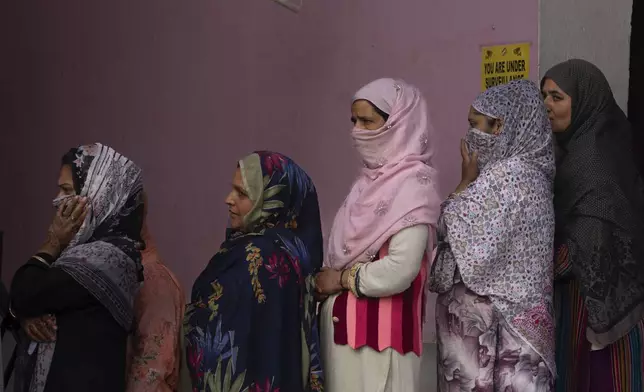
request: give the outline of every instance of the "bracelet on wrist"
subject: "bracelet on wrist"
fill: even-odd
[[[32,258],[48,266],[50,265],[44,258],[38,255],[33,255]]]
[[[356,282],[360,282],[357,279],[359,272],[359,271],[363,264],[359,263],[355,263],[349,270],[348,285],[348,290],[349,290],[358,298],[362,296],[356,284]]]

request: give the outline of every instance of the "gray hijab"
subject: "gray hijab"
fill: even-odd
[[[547,72],[541,84],[551,78],[572,100],[572,114],[571,123],[567,130],[556,135],[561,154],[557,161],[555,185],[556,239],[558,245],[566,245],[573,277],[579,281],[588,313],[587,339],[592,343],[604,346],[613,343],[628,333],[632,327],[644,317],[644,183],[635,162],[632,143],[633,137],[631,127],[626,117],[615,101],[608,82],[602,72],[595,65],[583,60],[570,60],[555,66]]]

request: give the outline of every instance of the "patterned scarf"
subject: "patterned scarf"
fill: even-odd
[[[61,268],[85,288],[108,309],[117,322],[124,328],[129,330],[132,326],[134,300],[142,279],[141,255],[138,249],[142,243],[140,235],[143,217],[142,188],[141,169],[128,159],[109,147],[97,143],[72,150],[76,158],[72,164],[74,184],[78,194],[89,199],[91,208],[81,228],[69,245],[53,264],[51,268]],[[40,392],[44,390],[56,343],[38,343],[36,364],[29,391]]]
[[[572,117],[569,129],[555,136],[562,153],[558,160],[555,187],[556,232],[557,244],[566,246],[574,278],[579,280],[588,314],[587,338],[593,344],[603,346],[613,343],[628,333],[644,316],[644,184],[633,154],[633,133],[627,118],[617,104],[605,76],[597,67],[583,60],[570,60],[554,67],[547,72],[541,84],[551,78],[572,100]]]
[[[230,390],[253,390],[291,390],[296,383],[301,391],[313,391],[322,386],[322,379],[315,303],[313,298],[314,275],[322,265],[322,232],[317,194],[311,178],[294,162],[282,154],[261,151],[253,153],[239,162],[245,190],[253,204],[251,211],[245,216],[243,230],[228,229],[226,239],[195,282],[184,322],[187,364],[193,390]],[[292,344],[284,346],[286,340]]]
[[[522,80],[489,89],[478,97],[472,105],[475,110],[487,116],[503,120],[504,124],[488,155],[488,161],[475,182],[462,192],[452,196],[444,203],[439,224],[439,245],[430,278],[430,290],[445,294],[459,278],[476,295],[488,297],[513,329],[529,343],[544,360],[554,375],[556,369],[554,354],[554,326],[552,301],[554,218],[552,199],[552,188],[555,165],[551,129],[539,90],[534,83]]]

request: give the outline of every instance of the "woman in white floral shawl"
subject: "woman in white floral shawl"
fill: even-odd
[[[493,88],[481,94],[473,103],[469,115],[470,129],[461,145],[463,160],[463,181],[442,206],[437,254],[430,278],[431,290],[440,293],[436,310],[439,351],[439,390],[530,391],[551,391],[553,386],[555,371],[552,297],[554,224],[553,185],[555,166],[551,130],[539,90],[532,82],[521,80]]]

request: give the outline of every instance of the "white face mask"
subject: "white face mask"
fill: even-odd
[[[476,151],[478,155],[478,166],[481,171],[490,161],[493,158],[494,148],[497,139],[496,135],[489,134],[475,128],[470,128],[467,133],[465,139],[469,151],[472,152]]]

